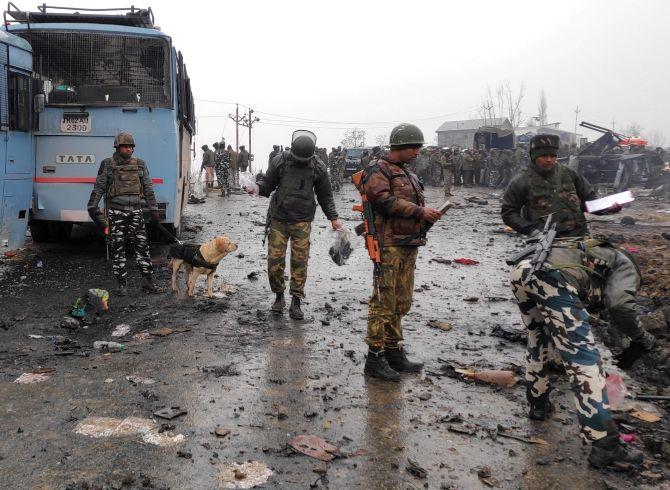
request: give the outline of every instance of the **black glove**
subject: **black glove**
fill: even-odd
[[[630,346],[615,357],[616,365],[620,368],[624,369],[628,369],[632,367],[635,362],[641,357],[648,352],[647,348],[641,344],[636,342],[631,342]]]
[[[158,211],[156,210],[150,212],[150,218],[152,223],[154,224],[158,224],[160,221],[160,215]]]

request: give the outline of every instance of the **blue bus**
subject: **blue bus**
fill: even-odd
[[[0,248],[12,250],[19,248],[25,241],[31,203],[34,171],[34,149],[32,135],[33,116],[32,109],[32,82],[31,78],[32,64],[31,46],[25,40],[4,31],[0,31],[0,130],[1,134],[0,147]]]
[[[5,14],[7,29],[28,42],[32,48],[35,94],[43,94],[45,106],[34,127],[34,187],[29,226],[34,241],[62,241],[69,237],[73,225],[90,221],[86,206],[101,161],[113,153],[113,139],[121,130],[133,133],[136,144],[136,156],[146,161],[153,181],[162,222],[179,235],[182,213],[188,199],[188,188],[195,123],[194,105],[190,82],[182,55],[172,45],[171,38],[155,26],[152,9],[94,9],[39,6],[36,12],[21,11],[11,2]]]

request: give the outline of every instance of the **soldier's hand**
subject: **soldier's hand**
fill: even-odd
[[[441,218],[442,214],[439,210],[433,208],[429,208],[425,207],[426,208],[422,208],[421,219],[430,223],[434,223]]]
[[[617,366],[623,369],[629,369],[640,357],[654,349],[657,341],[656,337],[649,332],[645,332],[638,339],[631,341],[630,346],[615,357],[616,363]]]
[[[343,224],[341,220],[339,219],[335,219],[331,221],[331,225],[333,230],[338,230],[343,228]]]

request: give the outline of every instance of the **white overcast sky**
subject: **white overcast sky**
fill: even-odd
[[[666,0],[621,1],[617,0],[506,1],[467,0],[459,1],[367,1],[363,0],[277,1],[158,1],[145,5],[133,0],[135,6],[151,6],[158,23],[183,53],[191,76],[198,119],[197,147],[218,140],[222,134],[234,145],[234,123],[227,116],[238,102],[242,111],[252,106],[261,120],[254,129],[252,144],[257,163],[264,167],[273,144],[288,144],[293,129],[310,128],[317,134],[319,146],[337,146],[347,128],[357,126],[366,130],[371,145],[376,135],[388,133],[396,122],[417,122],[429,142],[433,142],[436,129],[443,121],[478,117],[477,108],[487,87],[508,81],[514,86],[526,84],[525,115],[537,114],[537,100],[541,88],[547,94],[549,121],[560,121],[562,130],[574,130],[575,107],[580,106],[579,119],[619,129],[637,121],[646,133],[661,131],[670,146],[670,65],[667,58],[670,47],[670,3]],[[86,0],[85,6],[120,6],[124,2],[105,0]],[[247,128],[240,128],[240,144],[247,144]],[[19,7],[33,10],[36,4],[20,0]],[[51,1],[55,5],[72,5],[77,0]],[[581,131],[592,139],[598,134]]]

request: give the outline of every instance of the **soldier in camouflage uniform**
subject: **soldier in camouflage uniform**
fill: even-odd
[[[445,197],[449,197],[453,196],[452,192],[452,188],[454,177],[454,168],[453,157],[452,152],[450,148],[446,148],[443,153],[441,161],[444,192]]]
[[[112,257],[112,270],[119,284],[117,295],[127,295],[125,241],[129,241],[134,245],[137,263],[141,271],[143,279],[143,289],[153,292],[159,292],[153,282],[153,272],[143,214],[143,207],[148,205],[152,222],[158,223],[160,218],[152,183],[146,163],[133,155],[135,145],[133,137],[130,133],[122,132],[114,140],[115,152],[111,158],[107,158],[102,161],[98,173],[87,207],[89,214],[95,223],[105,229],[109,228],[109,240]],[[107,217],[97,206],[104,196],[108,213]]]
[[[416,125],[402,124],[393,129],[390,136],[391,150],[387,156],[373,161],[365,170],[364,181],[367,199],[371,203],[375,216],[374,225],[378,232],[381,251],[381,273],[374,277],[373,294],[369,302],[368,323],[366,342],[369,350],[364,370],[365,374],[388,381],[397,381],[401,378],[398,372],[419,372],[424,364],[409,361],[401,344],[403,340],[402,319],[408,312],[412,303],[415,264],[419,246],[425,245],[427,226],[442,217],[438,210],[425,207],[423,187],[418,178],[407,166],[418,156],[424,141],[422,132]]]
[[[583,237],[588,232],[582,209],[584,195],[591,195],[589,183],[573,173],[565,173],[566,168],[555,166],[559,138],[539,134],[531,142],[530,149],[532,164],[527,173],[514,179],[506,191],[503,207],[503,220],[518,232],[533,236],[538,235],[540,222],[549,214],[556,220],[558,236],[544,265],[532,275],[530,260],[522,257],[511,272],[512,290],[519,303],[522,319],[528,331],[526,366],[527,396],[530,405],[529,418],[543,421],[554,411],[548,395],[551,389],[548,376],[548,363],[551,352],[557,351],[570,379],[575,396],[582,438],[593,443],[589,461],[593,466],[602,467],[614,462],[640,462],[643,456],[622,446],[619,441],[619,433],[609,410],[605,378],[600,357],[591,329],[588,313],[606,309],[616,327],[631,338],[631,346],[618,357],[619,367],[628,367],[643,353],[653,348],[656,339],[642,328],[634,308],[636,292],[640,284],[640,277],[635,265],[628,256],[602,241]],[[518,203],[521,191],[526,193],[523,207],[527,218],[513,212],[509,203]],[[534,172],[543,179],[538,181],[529,172]],[[525,177],[525,186],[520,182]]]
[[[257,190],[260,195],[267,197],[272,196],[268,212],[268,273],[270,285],[276,297],[270,311],[281,313],[285,306],[284,294],[285,288],[284,276],[287,245],[291,242],[291,278],[289,287],[292,300],[289,310],[289,316],[294,319],[305,318],[301,309],[301,301],[305,296],[304,288],[306,282],[310,243],[311,224],[315,216],[316,206],[315,194],[324,213],[330,221],[334,231],[343,227],[338,217],[325,164],[318,159],[315,154],[316,136],[308,131],[295,131],[290,150],[275,156],[258,188],[244,190],[251,193]]]
[[[214,143],[213,145],[215,149],[215,170],[222,197],[230,196],[231,192],[230,173],[230,168],[228,152],[225,149],[225,142],[219,143]]]

